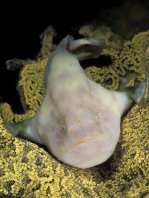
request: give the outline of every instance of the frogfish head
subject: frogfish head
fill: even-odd
[[[110,129],[109,130],[108,126],[103,126],[103,130],[102,131],[102,126],[96,125],[86,125],[85,128],[75,128],[64,133],[59,136],[57,136],[57,141],[54,141],[51,145],[50,149],[55,156],[59,159],[65,163],[78,168],[89,168],[95,166],[104,162],[109,158],[110,158],[117,144],[119,137],[119,133],[120,129],[119,122],[116,122],[114,126],[114,122]],[[52,145],[53,143],[56,145],[54,146]],[[57,142],[57,144],[55,144],[55,142]],[[115,133],[114,135],[112,134]]]

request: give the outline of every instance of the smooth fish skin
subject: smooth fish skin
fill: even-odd
[[[49,150],[53,154],[60,160],[75,167],[82,168],[87,168],[95,166],[107,160],[112,154],[118,142],[120,134],[120,123],[121,117],[125,111],[132,103],[133,99],[127,96],[126,92],[111,91],[96,83],[88,78],[81,67],[79,61],[90,57],[95,58],[99,56],[101,51],[104,47],[104,40],[82,39],[74,40],[71,36],[67,35],[61,42],[56,49],[50,56],[45,72],[46,94],[39,110],[33,118],[25,121],[24,130],[21,134],[25,137],[38,143],[45,145]],[[21,129],[19,127],[24,122],[16,124],[16,131]],[[9,125],[8,128],[12,129]]]

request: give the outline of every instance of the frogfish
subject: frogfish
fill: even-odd
[[[79,61],[91,58],[97,58],[105,46],[105,43],[103,39],[91,39],[83,38],[75,40],[72,36],[67,35],[60,43],[54,51],[50,54],[45,71],[45,78],[46,94],[38,111],[32,118],[16,123],[6,123],[5,126],[15,135],[21,134],[20,135],[30,140],[43,145],[59,160],[69,165],[79,168],[89,168],[101,164],[111,157],[117,145],[120,135],[120,128],[121,118],[125,111],[131,106],[134,101],[139,102],[147,92],[146,93],[148,83],[144,82],[130,89],[126,88],[116,91],[110,90],[91,80],[85,73]]]

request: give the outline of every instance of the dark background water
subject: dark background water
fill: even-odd
[[[59,40],[69,33],[75,35],[80,26],[84,24],[89,21],[93,20],[105,7],[111,9],[114,7],[118,9],[123,4],[124,0],[114,1],[107,0],[99,1],[101,0],[78,1],[74,0],[64,1],[37,0],[29,1],[25,0],[15,1],[9,1],[5,0],[3,6],[1,3],[0,10],[1,15],[0,20],[0,34],[1,32],[0,41],[1,52],[0,61],[0,101],[2,102],[6,101],[12,105],[14,110],[16,110],[20,108],[19,98],[16,90],[16,86],[18,79],[19,70],[13,72],[11,71],[7,71],[5,65],[6,60],[13,58],[22,58],[20,59],[32,58],[32,59],[36,56],[40,49],[40,41],[39,36],[44,30],[47,26],[51,25],[57,30],[58,34],[58,40]],[[133,0],[134,4],[137,1]]]

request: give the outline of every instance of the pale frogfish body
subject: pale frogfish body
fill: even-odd
[[[89,79],[80,65],[79,60],[90,58],[95,58],[99,56],[100,52],[104,47],[104,41],[101,39],[97,40],[93,39],[81,39],[75,40],[70,36],[66,36],[61,42],[50,56],[45,72],[46,94],[39,110],[34,117],[25,121],[15,124],[10,123],[5,125],[15,134],[21,132],[22,136],[41,144],[45,145],[52,154],[61,161],[78,168],[87,168],[95,166],[104,162],[111,156],[115,149],[120,135],[120,123],[121,117],[126,110],[131,104],[134,98],[137,94],[130,93],[129,91],[113,91],[109,90]]]

